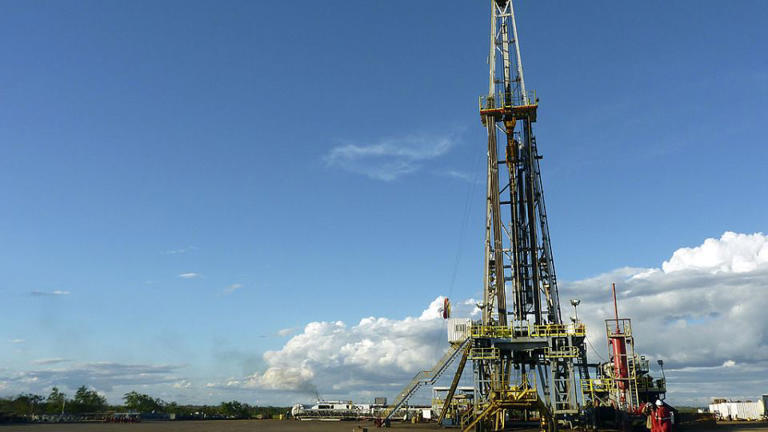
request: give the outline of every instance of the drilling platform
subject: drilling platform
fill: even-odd
[[[642,404],[663,396],[666,390],[663,380],[655,382],[648,375],[648,362],[635,354],[630,321],[616,317],[605,322],[612,361],[600,364],[587,364],[586,327],[576,316],[564,322],[561,312],[540,169],[541,160],[533,130],[539,102],[534,92],[526,87],[517,28],[512,0],[491,0],[488,94],[479,98],[480,119],[487,132],[486,199],[482,302],[477,304],[482,319],[454,318],[448,319],[448,336],[451,347],[432,370],[418,373],[385,412],[387,422],[422,385],[434,385],[456,359],[460,359],[437,420],[441,425],[447,417],[464,432],[501,431],[510,422],[538,418],[543,430],[556,431],[562,425],[585,424],[587,417],[596,418],[591,412],[604,408],[627,415],[640,413]],[[460,403],[454,397],[468,363],[471,363],[472,393],[463,388]],[[444,319],[450,314],[450,304],[445,301]],[[580,302],[575,299],[570,302],[575,308]]]

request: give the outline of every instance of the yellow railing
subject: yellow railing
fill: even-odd
[[[507,338],[511,338],[513,335],[513,330],[511,327],[503,326],[492,326],[476,325],[472,325],[470,331],[470,335],[473,337],[486,337]]]
[[[550,358],[575,358],[579,356],[579,351],[577,347],[573,346],[567,346],[556,349],[553,349],[548,347],[545,352],[545,357]]]
[[[498,108],[510,108],[514,106],[521,106],[534,105],[538,104],[538,101],[535,90],[529,90],[526,92],[528,101],[524,101],[520,95],[512,95],[511,105],[506,103],[505,102],[505,94],[502,92],[498,92],[494,95],[492,103],[489,104],[489,99],[488,95],[479,96],[479,110]]]
[[[581,385],[582,389],[591,392],[605,392],[609,391],[612,385],[612,380],[607,378],[602,378],[598,379],[581,379]]]
[[[577,336],[586,336],[586,326],[582,323],[575,324],[571,324],[515,325],[514,327],[504,326],[494,326],[472,325],[470,329],[470,336],[476,338],[482,337],[499,338],[528,337],[554,337]]]
[[[498,359],[500,356],[500,349],[492,347],[490,348],[471,348],[469,355],[469,359],[473,360],[482,359]]]
[[[557,336],[586,336],[586,329],[584,323],[577,323],[575,324],[556,324],[534,325],[532,336],[544,337]]]
[[[630,319],[607,319],[605,321],[608,337],[628,337],[632,336],[631,321]]]
[[[591,399],[595,400],[595,393],[605,393],[609,392],[614,385],[613,379],[605,378],[601,378],[597,379],[580,379],[580,387],[582,396],[582,400],[585,400],[585,395],[589,395]]]
[[[492,398],[502,403],[535,403],[538,399],[538,393],[536,388],[526,387],[511,387],[513,388],[497,391],[493,391]]]
[[[491,388],[492,391],[505,391],[509,390],[514,391],[521,391],[524,389],[533,389],[535,392],[537,388],[536,379],[536,373],[528,372],[519,376],[520,382],[513,384],[508,381],[504,380],[497,382],[492,383]]]

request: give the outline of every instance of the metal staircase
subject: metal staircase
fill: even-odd
[[[450,350],[448,350],[432,369],[428,371],[419,371],[398,395],[394,401],[386,410],[385,420],[390,419],[410,398],[423,384],[433,385],[442,375],[453,361],[463,352],[470,340],[469,338],[458,344],[453,344]]]

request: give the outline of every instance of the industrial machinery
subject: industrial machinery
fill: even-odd
[[[665,378],[655,379],[650,375],[650,365],[645,356],[639,355],[635,352],[634,336],[630,318],[619,318],[615,284],[612,284],[614,318],[605,320],[606,337],[609,349],[609,361],[589,365],[593,370],[593,378],[581,378],[581,386],[584,404],[594,409],[605,408],[621,413],[624,422],[631,422],[634,417],[644,420],[642,409],[645,404],[665,399],[666,383]],[[663,367],[663,362],[659,359],[659,365]]]
[[[526,86],[512,0],[492,0],[488,94],[480,98],[480,116],[487,133],[487,182],[483,298],[481,304],[482,320],[463,324],[467,329],[468,357],[472,364],[474,395],[471,406],[462,416],[462,430],[494,431],[503,429],[512,412],[536,413],[549,430],[555,430],[560,422],[579,413],[577,371],[588,378],[584,345],[585,326],[577,320],[569,324],[562,321],[540,171],[540,159],[532,125],[537,119],[538,98]],[[447,409],[454,391],[449,391],[445,404]],[[464,372],[460,364],[456,377]]]
[[[438,422],[456,418],[462,431],[502,431],[510,421],[538,419],[545,430],[554,431],[561,425],[584,421],[592,407],[606,406],[618,413],[637,412],[641,403],[664,394],[663,382],[654,382],[648,375],[648,362],[635,354],[630,320],[617,317],[605,323],[611,350],[611,362],[588,365],[585,346],[586,328],[577,315],[568,322],[562,320],[540,170],[541,158],[533,131],[539,100],[526,86],[512,0],[490,0],[491,14],[488,94],[480,97],[479,106],[481,120],[487,132],[486,198],[483,288],[483,299],[477,305],[481,312],[481,320],[450,318],[448,326],[449,341],[452,347],[432,370],[420,373],[398,396],[388,412],[388,418],[401,407],[420,385],[433,384],[454,360],[461,358],[440,410]],[[471,365],[473,390],[471,398],[464,390],[460,405],[453,398],[467,363]],[[450,304],[445,302],[443,318],[450,317]],[[580,303],[575,299],[570,301],[574,308]],[[590,379],[590,365],[596,377]]]

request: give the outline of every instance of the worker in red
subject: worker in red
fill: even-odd
[[[653,414],[654,418],[654,424],[656,432],[671,432],[672,429],[671,412],[661,400],[656,400],[656,409]]]
[[[651,432],[656,432],[654,415],[655,415],[654,409],[655,405],[651,403],[644,403],[642,406],[641,411],[646,417],[646,429]]]

